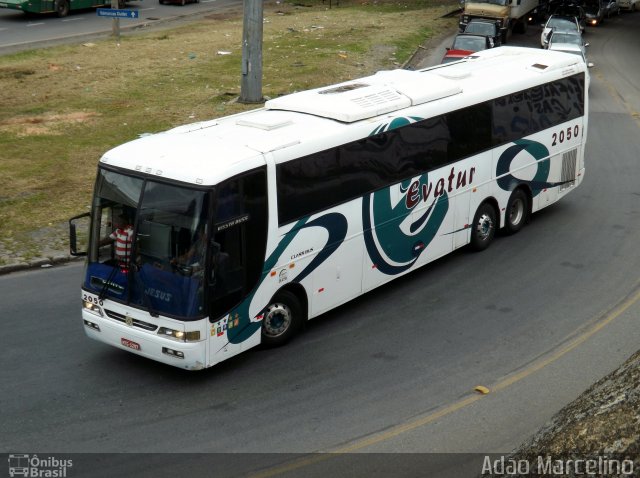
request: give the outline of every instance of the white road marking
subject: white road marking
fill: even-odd
[[[39,23],[30,23],[25,26],[29,27],[38,26],[46,24],[43,22]]]
[[[75,18],[71,18],[63,19],[62,22],[68,22],[80,20],[84,20],[84,17],[73,17]]]
[[[142,11],[154,10],[157,8],[153,7],[149,7],[151,8],[138,9],[137,11],[141,12]]]

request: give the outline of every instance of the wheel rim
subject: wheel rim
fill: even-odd
[[[267,309],[263,321],[263,325],[265,334],[271,337],[276,337],[285,333],[290,327],[292,320],[292,316],[291,309],[284,304],[278,303],[273,303]]]
[[[515,226],[519,225],[524,215],[524,203],[520,197],[514,200],[510,210],[509,220],[511,225]]]
[[[487,213],[481,215],[478,221],[476,229],[477,234],[479,239],[483,241],[487,240],[491,235],[494,227],[493,220]]]

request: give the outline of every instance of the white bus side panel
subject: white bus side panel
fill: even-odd
[[[324,248],[337,248],[313,273],[312,286],[312,292],[309,296],[310,306],[310,319],[332,308],[360,295],[362,291],[362,265],[364,257],[364,245],[362,239],[361,200],[358,199],[339,206],[328,212],[343,216],[347,226],[346,237],[340,242],[329,243],[329,230],[322,228],[314,228],[313,234],[318,234],[324,242]]]

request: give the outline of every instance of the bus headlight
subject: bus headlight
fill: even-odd
[[[89,301],[83,300],[83,310],[87,310],[86,311],[98,316],[103,317],[102,309],[99,305]]]
[[[158,335],[180,341],[185,342],[194,342],[200,340],[200,331],[189,331],[185,332],[171,329],[165,327],[161,327],[158,331]]]

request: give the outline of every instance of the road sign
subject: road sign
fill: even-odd
[[[134,19],[139,18],[139,12],[134,10],[119,9],[97,8],[97,15],[100,16],[116,18],[129,18]]]

